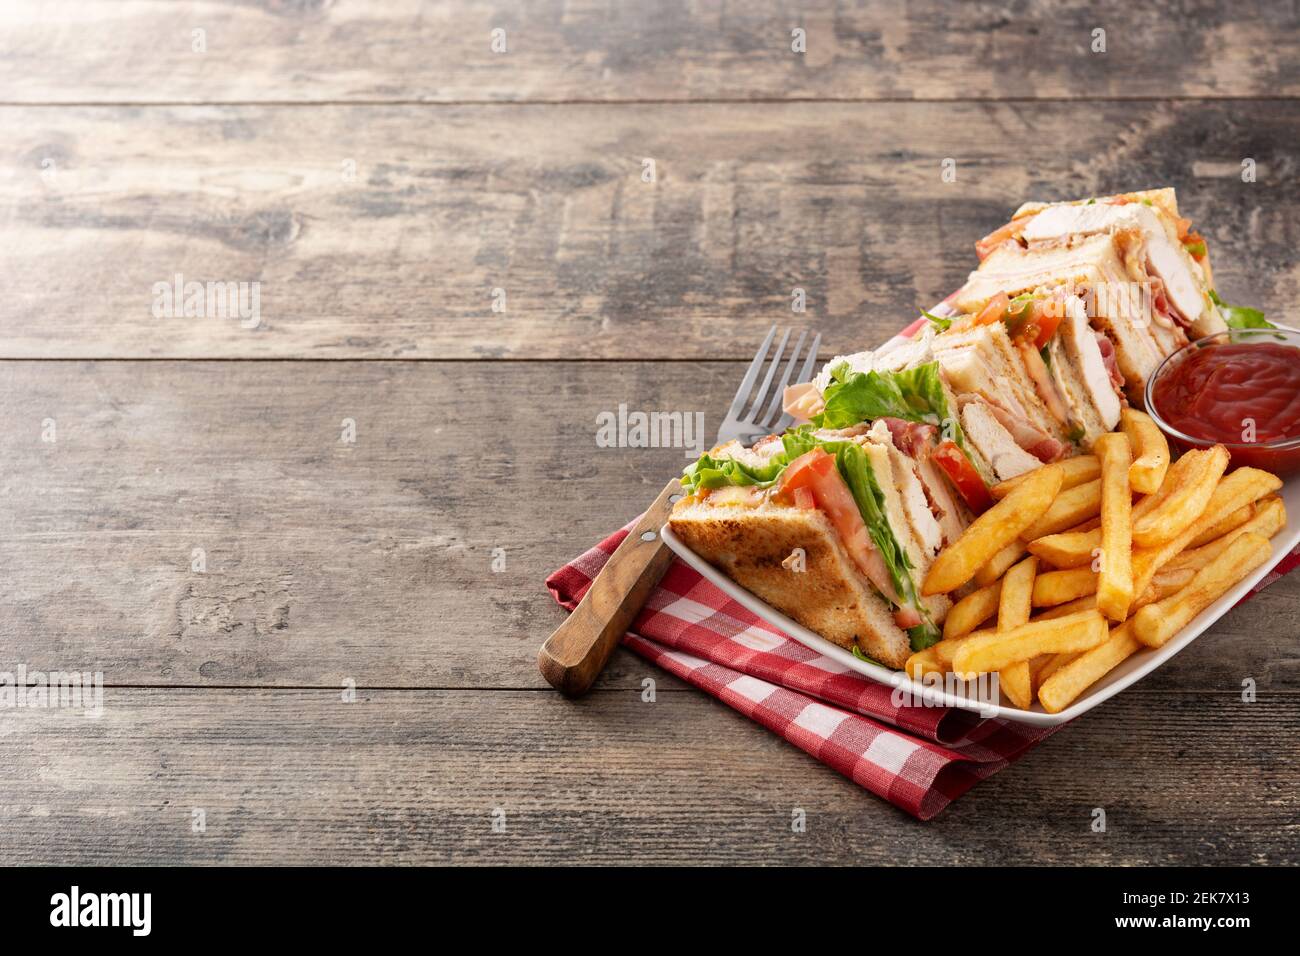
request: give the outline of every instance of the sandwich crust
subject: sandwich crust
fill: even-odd
[[[768,504],[752,509],[681,503],[673,512],[669,524],[675,532],[692,550],[779,611],[840,647],[851,649],[855,643],[869,656],[893,668],[902,668],[911,652],[909,636],[895,624],[888,603],[873,591],[841,544],[828,518],[819,511]],[[789,570],[782,564],[798,547],[804,550],[805,571]]]

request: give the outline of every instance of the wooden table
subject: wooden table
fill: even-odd
[[[562,615],[541,586],[547,573],[635,514],[686,460],[682,449],[598,449],[596,416],[617,409],[703,411],[711,435],[755,342],[773,322],[823,330],[826,356],[876,344],[959,283],[974,263],[972,243],[1021,203],[1171,183],[1211,243],[1220,291],[1283,318],[1298,295],[1300,45],[1295,8],[1249,1],[1188,14],[1186,5],[839,3],[613,3],[205,3],[8,0],[0,14],[0,201],[6,261],[0,278],[1,668],[102,670],[105,712],[96,720],[65,709],[0,710],[0,863],[214,862],[1297,863],[1300,577],[1282,579],[1153,676],[1068,728],[927,824],[919,824],[718,703],[622,650],[588,699],[563,701],[540,681],[534,652]],[[161,301],[177,274],[186,282],[258,282],[258,320]],[[793,809],[807,811],[807,833],[790,832]],[[794,288],[806,290],[807,313],[790,313]],[[1092,833],[1093,808],[1106,809],[1108,832]],[[1258,701],[1241,702],[1243,680],[1256,681]]]

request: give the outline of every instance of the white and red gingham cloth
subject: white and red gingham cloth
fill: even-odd
[[[921,820],[929,820],[975,784],[1007,766],[1061,727],[1039,728],[1000,719],[983,719],[968,711],[938,707],[893,705],[891,688],[860,675],[792,640],[736,603],[683,563],[675,559],[623,641],[629,649],[726,703],[849,778]],[[572,611],[606,561],[627,534],[630,524],[554,573],[545,582],[556,601]],[[1288,556],[1252,590],[1253,595],[1300,564],[1299,548]],[[923,320],[904,330],[900,338],[912,335]]]

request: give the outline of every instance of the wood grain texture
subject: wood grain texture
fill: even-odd
[[[13,863],[537,863],[991,864],[1294,864],[1300,861],[1298,771],[1293,735],[1300,713],[1300,697],[1264,694],[1252,705],[1227,694],[1162,693],[1154,701],[1123,694],[1049,739],[1015,766],[989,779],[928,824],[916,822],[730,709],[696,692],[659,693],[652,704],[631,688],[568,702],[552,692],[368,692],[345,704],[337,691],[109,690],[98,720],[69,711],[15,710],[0,735],[0,862]],[[793,810],[806,812],[807,833],[791,833]],[[1093,810],[1105,809],[1107,832],[1092,833]],[[204,810],[205,832],[191,829],[195,808]],[[506,831],[491,829],[498,809]]]
[[[1290,145],[1300,139],[1300,102],[1162,103],[1130,104],[856,104],[70,109],[0,108],[0,217],[7,267],[0,279],[0,357],[555,358],[748,358],[766,328],[777,321],[821,330],[827,356],[876,345],[959,285],[975,263],[973,244],[1027,198],[1059,199],[1160,184],[1177,185],[1183,207],[1208,237],[1223,297],[1284,315],[1300,295],[1296,218],[1300,181]],[[260,325],[245,329],[237,316],[154,316],[155,286],[179,275],[193,282],[259,282]],[[1257,161],[1258,182],[1241,182],[1242,158]],[[793,289],[806,290],[807,313],[791,314]],[[955,158],[957,182],[941,182],[940,163]],[[655,159],[656,182],[642,182],[642,158]],[[493,312],[493,289],[503,289],[505,312]]]
[[[595,416],[619,408],[704,413],[709,441],[754,345],[773,322],[824,331],[824,355],[876,345],[965,278],[976,241],[1020,203],[1171,183],[1211,244],[1221,292],[1284,319],[1300,291],[1295,210],[1300,206],[1300,14],[1293,3],[884,2],[594,3],[554,0],[512,4],[257,0],[217,2],[6,0],[0,13],[0,227],[6,267],[0,271],[0,665],[103,671],[105,714],[6,709],[0,727],[0,863],[1214,863],[1300,864],[1295,727],[1300,716],[1300,576],[1291,575],[1232,613],[1148,679],[1073,724],[927,824],[918,824],[733,711],[620,648],[589,697],[565,702],[536,673],[537,646],[564,616],[541,587],[546,574],[636,514],[688,458],[681,448],[598,448]],[[179,274],[196,282],[259,282],[261,320],[153,314],[154,286]],[[505,28],[509,52],[490,53],[492,28]],[[790,52],[793,27],[807,29],[807,54]],[[808,313],[790,314],[794,287],[807,290]],[[1242,159],[1258,162],[1258,183],[1241,183]],[[1106,809],[1108,833],[1091,833],[1093,808]],[[957,160],[957,182],[940,181],[941,159]],[[794,808],[807,811],[807,833],[789,832]],[[1258,703],[1239,701],[1244,679],[1257,682]],[[1095,28],[1106,29],[1107,53],[1090,52]]]
[[[0,528],[1,630],[8,659],[44,668],[102,669],[109,684],[337,686],[347,678],[369,687],[543,687],[535,662],[540,642],[564,617],[541,586],[546,575],[637,514],[688,459],[683,448],[601,448],[596,445],[597,415],[618,409],[702,412],[709,444],[743,368],[737,363],[394,363],[0,362],[0,445],[6,449]],[[1300,614],[1300,577],[1290,576],[1232,614],[1137,689],[1236,689],[1247,676],[1271,691],[1300,691],[1294,622]],[[648,669],[624,653],[598,686],[635,687]],[[203,548],[206,573],[191,572],[194,548]],[[341,442],[345,418],[355,422],[356,443]],[[504,571],[492,572],[494,548],[504,548]],[[57,441],[41,441],[49,419]]]
[[[95,0],[48,4],[33,0],[7,0],[0,12],[8,53],[0,62],[0,90],[13,102],[448,101],[963,98],[1296,95],[1300,90],[1296,5],[1256,0],[1221,5],[1160,0],[1144,4],[1038,0],[948,3],[941,0],[881,0],[859,3],[808,0],[792,8],[779,0],[752,0],[739,4],[661,0],[610,4],[551,0],[514,4],[344,0],[190,2]],[[792,53],[792,29],[806,30],[806,54]],[[492,30],[505,30],[506,53],[492,52]],[[1096,29],[1105,29],[1105,53],[1093,52]],[[195,52],[195,30],[202,30],[203,52]]]

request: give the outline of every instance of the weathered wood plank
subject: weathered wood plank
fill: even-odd
[[[598,4],[551,0],[510,5],[387,1],[176,3],[159,0],[83,0],[51,6],[35,0],[7,0],[0,12],[6,50],[0,61],[0,88],[11,102],[63,102],[410,100],[432,101],[860,98],[1089,97],[1295,95],[1300,89],[1296,7],[1257,0],[1216,7],[1163,0],[1142,5],[1021,0],[1014,3],[947,3],[940,0],[881,0],[856,5],[810,0],[792,10],[778,0],[684,4],[675,0]],[[806,31],[805,54],[793,52],[794,28]],[[493,53],[493,30],[504,30],[505,53]],[[1105,30],[1105,52],[1096,52],[1097,29]]]
[[[1300,716],[1300,696],[1265,696],[1249,706],[1229,695],[1169,694],[1152,703],[1123,695],[1048,740],[1019,764],[984,782],[931,823],[918,823],[721,704],[695,693],[665,693],[646,704],[637,690],[607,691],[574,703],[549,692],[367,692],[349,705],[334,691],[171,690],[110,690],[98,720],[59,710],[8,712],[0,738],[0,860],[6,863],[570,863],[844,863],[1231,864],[1300,862],[1298,779],[1293,733]],[[806,811],[807,832],[791,833],[793,810]],[[1097,806],[1106,811],[1106,833],[1090,830]],[[194,809],[204,810],[204,833],[193,832]],[[504,813],[505,832],[492,831],[496,810]]]
[[[7,588],[0,615],[6,660],[47,668],[102,669],[112,684],[338,686],[345,678],[370,687],[541,687],[535,649],[562,617],[541,586],[545,575],[636,514],[687,459],[684,449],[598,448],[597,415],[618,409],[702,412],[709,444],[742,368],[738,363],[392,363],[0,362],[0,443],[6,457],[0,493],[0,578]],[[1138,689],[1231,691],[1247,676],[1271,691],[1300,690],[1295,648],[1300,576],[1291,576],[1233,614]],[[621,653],[605,686],[636,687],[648,666]],[[356,442],[341,442],[345,418],[355,422]],[[202,549],[206,572],[191,571],[195,548]],[[504,548],[505,570],[492,572],[495,548]]]
[[[1063,198],[1170,182],[1211,242],[1223,296],[1281,312],[1300,296],[1300,269],[1294,258],[1300,186],[1287,145],[1300,139],[1299,102],[1092,104],[863,104],[77,109],[0,108],[0,215],[7,266],[0,280],[0,357],[747,358],[763,330],[776,321],[825,332],[828,354],[873,346],[958,285],[974,264],[973,243],[1026,198]],[[192,282],[259,282],[259,323],[232,313],[154,316],[155,286],[179,275]],[[1243,157],[1258,163],[1258,182],[1240,181]],[[806,290],[807,313],[791,313],[793,289]],[[955,158],[957,182],[941,182],[940,163]],[[655,159],[656,182],[642,182],[642,158]]]

